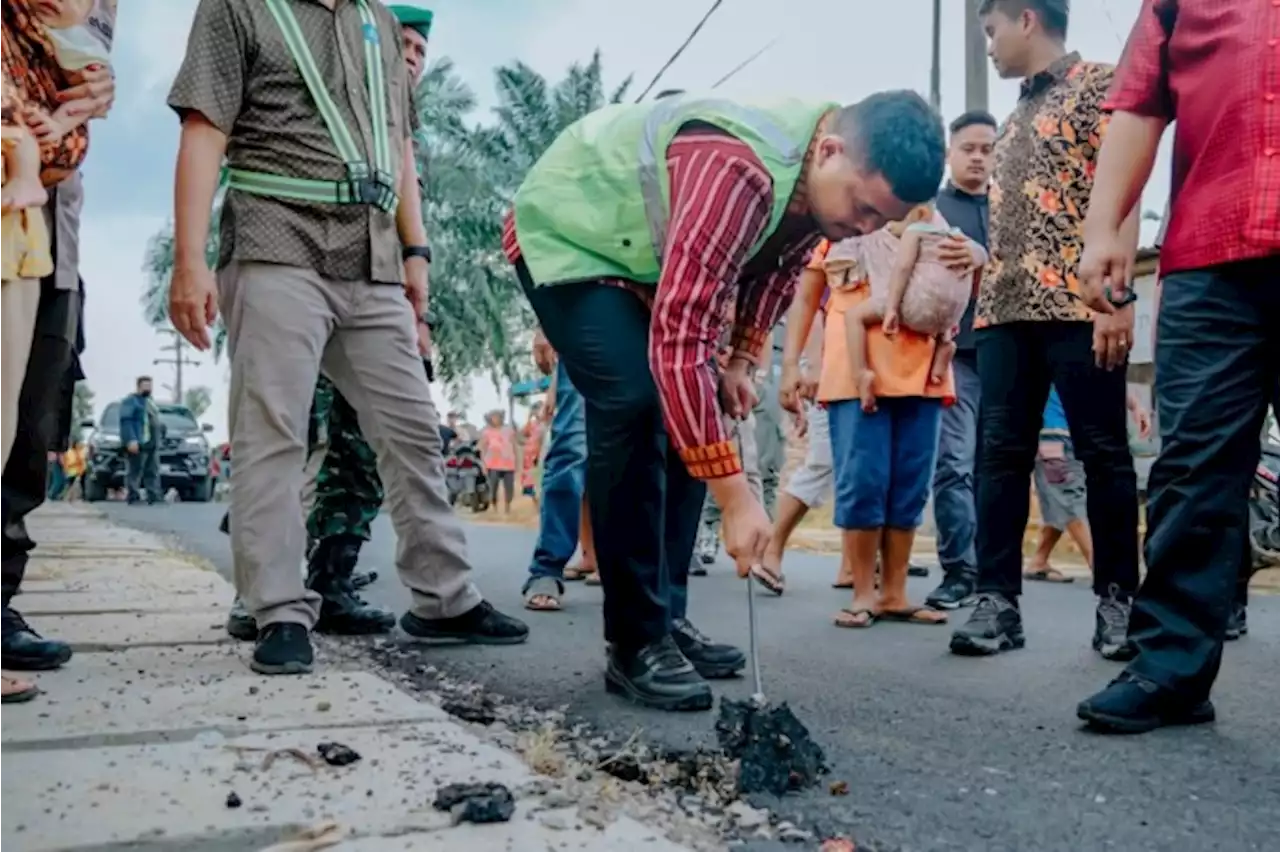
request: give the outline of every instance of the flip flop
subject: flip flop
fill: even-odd
[[[582,581],[591,572],[584,572],[581,565],[577,564],[572,566],[566,567],[563,572],[563,580],[567,582]]]
[[[868,629],[876,623],[877,616],[872,610],[863,608],[855,610],[846,608],[841,610],[834,622],[835,626],[845,629]],[[867,617],[865,621],[856,621],[842,620],[842,617],[847,615],[852,619],[859,619],[863,616]]]
[[[1032,570],[1024,572],[1023,577],[1026,580],[1060,584],[1069,584],[1074,582],[1074,577],[1067,576],[1057,569],[1051,568]]]
[[[876,614],[879,619],[892,622],[929,626],[936,626],[946,624],[948,620],[946,614],[923,606],[914,606],[903,610],[883,610]]]
[[[751,575],[755,582],[776,596],[782,596],[785,591],[785,576],[780,574],[776,576],[773,575],[761,566],[753,566],[751,570]]]
[[[556,577],[542,576],[531,580],[527,583],[523,592],[524,605],[526,609],[533,611],[561,611],[561,599],[565,591],[561,582]]]
[[[585,585],[592,586],[601,586],[601,580],[598,570],[594,572],[588,573],[583,575],[583,581]]]
[[[831,588],[845,590],[853,589],[854,585],[852,581],[841,581],[838,577],[837,580],[831,584]]]
[[[40,690],[35,684],[5,675],[3,675],[3,690],[1,703],[23,703],[31,701],[40,694]]]

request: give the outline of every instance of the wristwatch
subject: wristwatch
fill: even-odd
[[[1104,296],[1111,305],[1116,308],[1122,308],[1134,303],[1139,299],[1136,290],[1131,286],[1125,290],[1121,296],[1117,297],[1114,294],[1110,286],[1104,288]]]
[[[418,246],[406,246],[402,247],[402,260],[407,260],[412,257],[420,257],[426,260],[428,264],[432,263],[432,253],[430,247],[426,245]]]

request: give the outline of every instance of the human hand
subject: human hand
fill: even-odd
[[[134,454],[136,455],[139,451],[139,443],[135,441],[131,441],[127,443],[126,449],[129,454]]]
[[[882,331],[885,335],[890,336],[896,335],[900,329],[900,316],[897,308],[890,307],[886,309],[882,322]]]
[[[418,318],[416,322],[418,349],[420,354],[425,358],[429,358],[432,353],[432,344],[431,331],[429,326],[422,318]]]
[[[1081,300],[1090,308],[1100,313],[1111,314],[1124,309],[1115,307],[1111,300],[1121,298],[1129,286],[1134,261],[1132,248],[1122,237],[1118,229],[1091,225],[1087,219],[1084,234],[1084,249],[1079,268]]]
[[[812,400],[816,396],[817,382],[797,363],[788,363],[784,362],[779,383],[779,400],[782,408],[795,414],[803,411],[803,404],[805,400]]]
[[[750,491],[744,488],[741,496],[724,507],[722,514],[722,524],[726,552],[735,562],[737,575],[742,578],[749,576],[752,567],[762,563],[768,545],[772,537],[772,525],[763,507]]]
[[[100,63],[94,63],[84,68],[77,76],[78,84],[57,93],[57,99],[62,103],[84,100],[92,102],[92,111],[105,116],[113,104],[115,91],[115,80],[110,68]]]
[[[216,286],[213,273],[202,258],[193,263],[176,266],[172,275],[169,293],[169,316],[176,330],[199,351],[206,351],[210,349],[212,342],[209,330],[218,313]]]
[[[962,275],[972,272],[977,266],[973,251],[967,238],[959,234],[952,234],[940,243],[938,247],[938,259],[945,266],[958,275]]]
[[[31,135],[40,143],[52,142],[61,136],[60,125],[50,113],[34,105],[28,105],[23,113],[23,120]]]
[[[425,258],[418,256],[411,256],[405,260],[403,265],[405,294],[411,305],[418,325],[418,341],[419,353],[424,356],[430,354],[430,331],[423,319],[427,309],[429,289],[429,265]]]
[[[1151,436],[1152,428],[1151,416],[1149,411],[1139,403],[1135,403],[1130,409],[1132,415],[1138,430],[1139,438],[1145,441]]]
[[[556,362],[556,354],[540,327],[535,332],[532,347],[532,352],[535,364],[543,375],[549,375],[555,370]]]
[[[759,400],[756,392],[753,374],[753,365],[743,357],[734,357],[720,375],[719,384],[720,400],[726,414],[735,419],[740,420],[744,419],[756,405]]]
[[[1103,369],[1111,370],[1126,363],[1132,344],[1134,324],[1134,310],[1132,305],[1116,308],[1108,303],[1109,311],[1097,313],[1094,318],[1093,350],[1096,364]]]
[[[794,437],[798,439],[806,436],[808,427],[807,411],[802,404],[797,411],[793,413],[793,421]]]

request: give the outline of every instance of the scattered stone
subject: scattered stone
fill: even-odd
[[[328,765],[341,767],[349,765],[360,760],[361,756],[358,752],[342,743],[332,742],[324,742],[317,745],[317,750],[321,757]]]
[[[599,768],[606,773],[624,782],[640,781],[645,779],[646,774],[637,757],[629,752],[619,752],[605,758]]]
[[[768,812],[764,810],[755,808],[740,799],[726,808],[726,813],[732,817],[739,828],[746,831],[768,824]]]
[[[816,784],[820,775],[827,771],[823,750],[813,741],[809,732],[785,703],[762,707],[751,701],[735,701],[722,699],[715,727],[719,743],[729,756],[739,761],[737,785],[742,793],[765,792],[780,796],[788,792]]]
[[[327,712],[331,710],[332,704],[328,701],[319,701],[316,706],[316,710],[319,712]]]
[[[829,786],[830,795],[835,796],[845,796],[849,794],[849,786],[847,781],[839,780],[831,782]]]
[[[549,809],[555,809],[569,807],[575,803],[574,797],[564,790],[555,789],[547,792],[544,796],[542,802],[543,806]]]
[[[560,813],[542,813],[539,818],[540,822],[547,828],[558,831],[565,831],[570,829],[570,824],[566,816]]]
[[[509,821],[515,810],[514,799],[509,789],[501,784],[493,782],[480,783],[455,783],[444,786],[437,791],[433,806],[436,810],[452,812],[455,822],[490,823]]]
[[[777,826],[777,839],[782,842],[789,843],[810,843],[814,838],[813,833],[799,828],[788,822],[780,822]]]
[[[226,796],[225,805],[228,809],[236,809],[242,806],[242,801],[238,794],[233,791]]]
[[[440,707],[445,712],[462,720],[483,725],[490,725],[497,719],[492,702],[481,696],[473,696],[469,699],[453,700],[444,702]]]

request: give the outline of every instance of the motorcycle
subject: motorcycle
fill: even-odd
[[[462,505],[477,513],[486,511],[490,507],[491,497],[487,473],[483,465],[479,451],[474,442],[457,442],[451,449],[445,461],[448,498],[451,505]]]
[[[1252,555],[1252,571],[1280,567],[1280,445],[1264,437],[1261,455],[1249,493],[1249,532]]]

